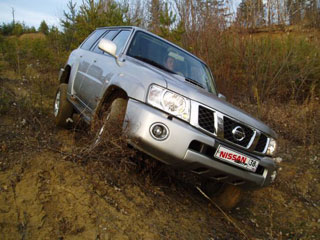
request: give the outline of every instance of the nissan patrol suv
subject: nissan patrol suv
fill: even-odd
[[[121,123],[119,131],[125,131],[129,141],[134,147],[160,161],[177,168],[187,170],[204,177],[208,183],[223,183],[223,191],[220,190],[220,202],[228,207],[234,205],[242,188],[258,188],[270,185],[276,177],[276,165],[273,157],[276,147],[276,133],[265,124],[227,102],[224,96],[218,93],[212,73],[205,62],[178,46],[156,35],[137,27],[106,27],[96,29],[80,46],[71,53],[65,66],[60,72],[60,85],[57,91],[54,104],[55,123],[59,126],[65,127],[74,112],[78,112],[86,122],[92,125],[99,119],[104,121],[97,131],[96,144],[106,131],[110,131],[115,125],[104,123],[116,122]],[[232,203],[227,203],[230,198]]]

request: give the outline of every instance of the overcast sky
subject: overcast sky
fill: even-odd
[[[2,22],[8,23],[12,21],[12,8],[14,8],[15,16],[15,20],[20,22],[24,22],[27,26],[34,26],[37,28],[42,20],[46,21],[48,25],[52,25],[59,26],[59,20],[63,15],[63,10],[67,10],[67,6],[68,0],[0,0],[0,24],[4,23]],[[77,2],[78,7],[82,0],[73,0],[73,2]]]

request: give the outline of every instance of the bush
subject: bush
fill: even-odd
[[[2,52],[4,60],[8,63],[10,68],[13,69],[21,76],[25,73],[25,69],[31,64],[35,69],[41,73],[53,72],[57,73],[58,70],[65,62],[68,54],[62,49],[59,43],[60,40],[58,35],[46,37],[45,35],[41,34],[36,34],[32,33],[29,37],[25,34],[20,37],[13,36],[6,38],[3,43],[3,47]]]
[[[205,32],[198,38],[202,40],[196,44],[192,41],[187,42],[185,46],[192,46],[190,50],[205,60],[210,66],[215,76],[220,90],[227,96],[229,100],[239,101],[250,98],[251,102],[264,101],[270,99],[287,103],[294,100],[302,104],[311,94],[313,90],[319,97],[320,83],[320,50],[319,45],[318,32],[302,33],[282,33],[272,34],[268,33],[258,34],[241,33],[229,31],[224,32],[210,33]]]

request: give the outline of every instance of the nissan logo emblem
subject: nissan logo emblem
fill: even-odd
[[[236,141],[240,141],[239,142],[243,140],[246,136],[244,129],[240,126],[235,127],[232,131],[233,137]]]

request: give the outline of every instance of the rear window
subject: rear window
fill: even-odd
[[[102,38],[105,39],[112,40],[115,35],[120,31],[117,30],[112,30],[110,31],[101,38],[102,40]],[[101,49],[100,50],[98,46],[100,39],[96,44],[93,50],[94,52],[98,53],[103,54],[103,51]]]
[[[85,40],[85,42],[81,45],[80,49],[81,48],[85,50],[89,50],[92,46],[102,35],[106,30],[107,29],[99,29],[95,31]]]

